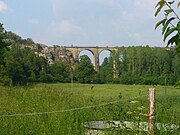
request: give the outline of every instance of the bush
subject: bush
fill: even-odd
[[[0,85],[7,86],[12,86],[12,79],[6,76],[2,77],[0,77]]]

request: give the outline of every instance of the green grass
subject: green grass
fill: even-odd
[[[0,135],[14,135],[35,134],[39,135],[43,134],[78,135],[84,134],[83,122],[99,120],[113,120],[144,121],[148,121],[145,116],[140,116],[139,113],[148,114],[148,96],[147,98],[148,88],[152,87],[154,86],[136,85],[105,84],[93,84],[93,89],[90,89],[92,85],[88,84],[73,84],[73,88],[71,84],[62,84],[59,83],[55,84],[39,84],[27,87],[19,87],[9,88],[0,86]],[[173,124],[180,125],[180,89],[169,86],[165,88],[164,86],[156,86],[156,121],[163,123],[169,123]],[[73,111],[57,113],[26,116],[2,117],[2,115],[9,114],[22,114],[40,112],[47,112],[77,108],[85,106],[89,106],[97,104],[107,103],[115,100],[120,100],[120,102],[104,106],[97,107]],[[121,134],[134,134],[138,131],[132,131],[132,132],[121,130]],[[139,101],[135,104],[129,103],[133,100],[127,100],[137,96],[140,97],[134,100]],[[157,134],[169,134],[169,131],[164,132],[162,131]],[[178,134],[178,131],[176,131],[171,134]]]

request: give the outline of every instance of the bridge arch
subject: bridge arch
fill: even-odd
[[[107,48],[103,49],[102,48],[99,52],[99,54],[103,52],[104,51],[109,51],[111,54],[113,51],[114,50]]]
[[[117,51],[117,47],[107,47],[109,46],[103,47],[97,47],[99,46],[93,47],[82,47],[72,46],[70,47],[66,47],[67,50],[71,51],[75,60],[75,61],[79,61],[79,55],[82,51],[87,50],[91,52],[93,54],[94,60],[93,65],[94,63],[94,68],[98,73],[99,71],[99,65],[100,65],[99,61],[99,57],[102,51],[106,50],[112,53],[113,51]],[[117,70],[118,72],[117,66],[115,60],[114,62],[114,77],[116,78],[118,77]]]
[[[100,50],[99,57],[99,65],[101,65],[106,57],[109,58],[112,52],[113,51],[105,49],[101,51]]]
[[[79,50],[78,59],[80,59],[80,56],[85,55],[87,55],[90,59],[92,64],[94,65],[94,53],[89,49],[85,49],[80,51]]]
[[[86,48],[87,49],[83,49],[79,50],[79,54],[83,51],[88,51],[92,53],[94,56],[94,52],[90,49]]]

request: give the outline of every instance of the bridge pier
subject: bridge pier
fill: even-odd
[[[89,50],[93,55],[94,59],[94,63],[93,63],[95,71],[97,71],[99,73],[100,68],[98,67],[100,67],[99,62],[99,54],[104,50],[109,50],[112,54],[113,50],[116,54],[117,50],[117,48],[113,47],[81,47],[73,46],[71,47],[66,47],[66,49],[70,51],[71,52],[72,52],[75,62],[76,64],[79,60],[79,53],[84,50]],[[119,74],[118,64],[117,63],[115,59],[114,59],[113,63],[114,73],[114,78],[118,78]]]
[[[95,72],[96,70],[99,74],[99,54],[98,49],[97,49],[93,51],[94,55],[94,66]]]
[[[118,78],[119,76],[119,71],[117,62],[114,60],[113,61],[113,67],[114,71],[113,69],[114,73],[114,78]]]

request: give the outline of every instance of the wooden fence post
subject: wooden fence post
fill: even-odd
[[[148,134],[150,135],[154,135],[154,131],[156,127],[155,122],[155,88],[149,88],[149,112],[148,116],[149,120],[148,127]]]

